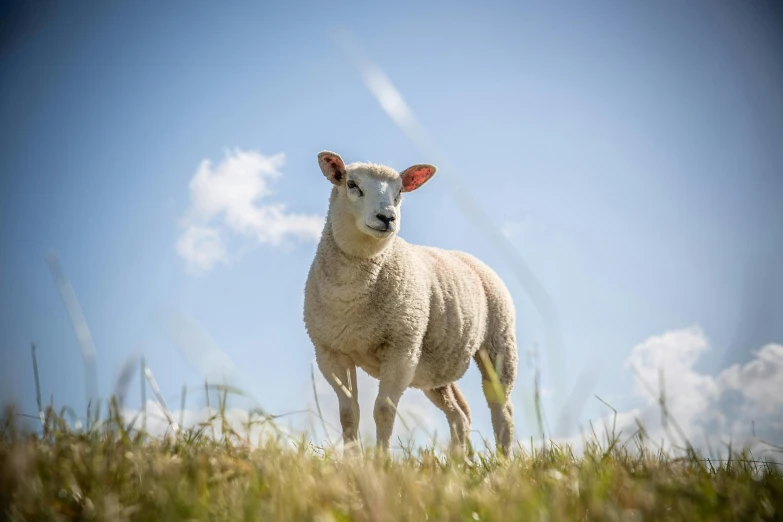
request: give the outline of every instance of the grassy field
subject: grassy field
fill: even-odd
[[[577,457],[569,449],[550,445],[534,452],[520,446],[512,459],[501,458],[488,451],[471,451],[467,457],[450,459],[428,448],[406,449],[401,457],[389,459],[374,455],[369,449],[359,458],[342,458],[335,452],[283,434],[251,446],[216,414],[210,424],[176,432],[157,440],[129,427],[114,406],[104,421],[76,430],[50,408],[37,434],[19,432],[16,414],[9,408],[3,416],[0,435],[0,517],[4,520],[305,520],[329,521],[444,520],[628,521],[647,520],[783,520],[783,474],[776,468],[742,453],[720,464],[696,456],[677,458],[644,450],[638,439],[624,447],[611,440],[589,443],[585,452]]]

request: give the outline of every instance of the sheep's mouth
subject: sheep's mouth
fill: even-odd
[[[381,234],[390,234],[394,232],[394,228],[390,226],[386,226],[385,228],[380,228],[365,224],[365,226],[371,230],[377,232]]]

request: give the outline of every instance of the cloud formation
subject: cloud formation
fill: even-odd
[[[149,435],[158,438],[174,434],[176,429],[184,430],[205,428],[204,435],[222,437],[223,422],[219,417],[219,409],[215,407],[166,411],[157,401],[149,400],[146,404],[146,415],[139,409],[126,409],[121,413],[125,425],[132,423],[135,428],[144,428]],[[295,440],[296,433],[283,423],[275,422],[261,413],[244,407],[227,407],[224,411],[226,427],[231,429],[237,435],[251,444],[256,445],[264,441],[280,437],[289,443]]]
[[[228,264],[229,258],[225,235],[229,232],[245,238],[250,238],[261,244],[281,246],[290,238],[306,241],[318,241],[323,225],[323,217],[317,215],[290,213],[282,203],[268,201],[273,194],[271,184],[282,176],[281,168],[285,165],[285,155],[281,153],[266,157],[258,152],[236,149],[227,151],[222,161],[214,167],[210,160],[204,159],[189,184],[190,196],[190,206],[182,220],[183,231],[176,244],[177,253],[186,261],[191,272],[197,274],[206,273],[219,263]]]
[[[652,442],[681,447],[685,446],[677,427],[693,446],[703,451],[725,456],[727,446],[730,442],[734,449],[745,447],[752,449],[756,455],[770,455],[775,451],[763,441],[783,446],[783,345],[770,343],[755,352],[752,360],[743,364],[734,364],[713,375],[699,372],[696,368],[698,361],[709,354],[711,349],[708,339],[699,327],[694,326],[651,337],[633,348],[625,364],[636,373],[636,385],[633,393],[640,406],[617,414],[616,429],[626,438],[638,429],[637,420],[643,425]],[[613,414],[596,424],[602,430],[613,425]],[[663,419],[659,400],[663,394],[670,419]]]
[[[228,259],[226,248],[224,243],[221,237],[219,229],[215,228],[196,226],[192,225],[187,227],[178,240],[176,245],[177,253],[188,262],[189,266],[193,269],[203,271],[209,271],[217,262],[226,263]]]

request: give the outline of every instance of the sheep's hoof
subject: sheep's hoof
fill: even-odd
[[[360,459],[363,455],[361,446],[358,440],[353,440],[344,442],[343,447],[343,457],[351,460]]]

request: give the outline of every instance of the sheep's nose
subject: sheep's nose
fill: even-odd
[[[382,222],[388,227],[390,223],[391,222],[395,221],[396,217],[393,215],[387,215],[379,213],[380,214],[376,214],[376,218],[380,220]]]

